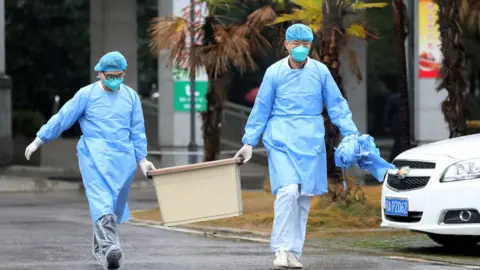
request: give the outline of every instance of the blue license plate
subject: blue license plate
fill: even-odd
[[[392,198],[387,198],[389,197],[385,198],[385,203],[384,205],[385,209],[385,213],[386,215],[397,216],[408,216],[409,207],[408,200],[409,199]]]

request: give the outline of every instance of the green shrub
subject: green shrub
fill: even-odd
[[[17,110],[13,111],[12,120],[12,130],[13,136],[21,136],[29,138],[34,138],[39,130],[45,122],[45,118],[40,112],[27,110]]]

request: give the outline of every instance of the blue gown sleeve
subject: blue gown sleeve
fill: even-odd
[[[55,139],[64,131],[70,128],[81,116],[84,112],[88,102],[88,92],[92,88],[85,88],[79,90],[74,96],[73,98],[66,102],[58,112],[50,118],[48,122],[42,126],[36,135],[40,139],[45,143],[46,143]]]
[[[135,93],[134,107],[132,113],[131,119],[131,123],[130,138],[133,143],[135,151],[135,155],[138,162],[139,161],[145,159],[147,155],[147,141],[145,132],[144,117],[141,102],[137,94]]]
[[[245,144],[251,145],[254,147],[257,145],[261,135],[265,129],[270,115],[274,100],[276,90],[274,84],[273,77],[271,73],[272,71],[268,69],[264,77],[255,100],[255,102],[246,124],[245,129],[245,133],[242,139],[242,143]]]
[[[343,137],[354,134],[359,134],[358,130],[352,119],[352,114],[346,100],[342,95],[339,89],[330,72],[327,69],[324,79],[323,87],[324,85],[323,97],[329,117],[330,117],[333,124],[338,127]]]

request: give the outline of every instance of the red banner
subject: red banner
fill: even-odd
[[[442,61],[442,54],[440,48],[440,37],[439,28],[437,24],[437,18],[438,6],[431,0],[419,0],[419,28],[418,26],[419,33],[419,78],[440,78],[440,69]]]

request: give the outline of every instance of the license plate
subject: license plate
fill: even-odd
[[[408,200],[409,199],[391,198],[387,198],[389,197],[385,198],[385,213],[386,215],[397,216],[408,216],[409,207]]]

